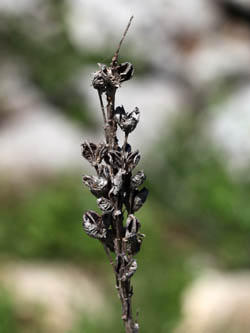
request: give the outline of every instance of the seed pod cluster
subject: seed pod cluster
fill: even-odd
[[[104,64],[102,64],[98,63],[99,69],[99,70],[94,73],[94,76],[92,82],[93,87],[98,90],[101,94],[107,92],[108,89],[117,88],[121,87],[121,83],[122,83],[132,78],[134,71],[133,65],[129,62],[125,62],[116,66],[111,66],[109,67]]]
[[[83,216],[83,229],[90,237],[98,239],[104,246],[114,270],[116,277],[117,289],[122,302],[123,312],[122,318],[125,322],[129,320],[131,326],[129,332],[139,332],[139,324],[131,319],[131,299],[133,292],[130,282],[131,277],[135,274],[138,265],[134,256],[140,251],[144,235],[139,232],[141,225],[134,214],[144,205],[148,195],[148,191],[145,187],[141,188],[146,178],[144,171],[134,171],[141,159],[141,153],[137,150],[133,151],[128,141],[128,137],[136,128],[139,122],[140,112],[136,106],[132,112],[126,112],[123,106],[115,107],[115,93],[122,83],[132,78],[134,71],[134,66],[130,62],[118,63],[118,57],[121,44],[125,36],[132,19],[131,19],[110,65],[98,64],[99,68],[94,74],[92,85],[97,90],[103,117],[106,142],[97,144],[86,140],[82,145],[82,155],[95,170],[96,175],[84,175],[82,179],[84,184],[97,199],[97,205],[100,210],[100,214],[89,209]],[[118,127],[124,132],[124,141],[120,144],[116,135]],[[106,97],[106,104],[102,101]]]

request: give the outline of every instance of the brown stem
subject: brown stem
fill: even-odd
[[[102,113],[104,122],[104,129],[106,141],[107,143],[107,121],[106,117],[105,110],[102,98],[102,94],[101,94],[100,90],[98,90],[98,94],[101,108]]]
[[[120,49],[123,42],[125,38],[131,24],[133,19],[133,16],[131,16],[126,28],[123,34],[122,38],[119,43],[118,47],[112,59],[111,67],[115,65],[117,62],[119,54]]]
[[[122,306],[122,318],[125,327],[126,333],[132,333],[139,332],[135,328],[132,312],[131,298],[133,293],[132,292],[132,288],[130,282],[130,278],[122,282],[122,277],[124,273],[126,264],[125,262],[126,252],[126,248],[124,240],[123,213],[114,218],[114,223],[116,231],[115,248],[116,262],[116,266],[112,265],[113,266],[116,278],[116,286],[118,293]],[[116,148],[117,141],[116,132],[117,128],[114,117],[115,103],[115,97],[116,89],[113,88],[108,91],[106,95],[107,97],[107,124],[108,122],[107,140],[110,149]],[[117,196],[114,200],[115,209],[122,211],[123,201],[122,196]],[[123,148],[124,153],[126,145],[127,144],[128,134],[126,134],[124,143]],[[110,260],[110,255],[105,248],[107,254]],[[118,268],[118,260],[122,261],[121,262]],[[114,170],[111,166],[112,174],[114,174]]]
[[[130,134],[126,133],[125,132],[125,137],[123,147],[123,156],[125,157],[124,153],[125,153],[126,146],[128,141],[128,135]]]
[[[113,87],[109,89],[107,93],[107,110],[108,134],[108,143],[110,148],[113,149],[115,148],[117,142],[116,133],[116,129],[117,127],[114,119],[115,99],[116,88],[113,88]]]

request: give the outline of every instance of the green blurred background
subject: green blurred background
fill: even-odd
[[[157,26],[151,37],[159,38],[159,52],[169,52],[167,40],[182,62],[190,60],[198,52],[205,37],[209,40],[216,34],[220,34],[221,43],[228,43],[228,34],[237,41],[241,40],[237,33],[241,26],[243,34],[249,33],[247,9],[243,8],[242,14],[225,5],[232,2],[221,1],[213,8],[218,16],[219,27],[185,31],[174,21],[171,37],[167,36],[165,21],[169,12],[165,8],[166,2],[162,1],[158,9],[158,16],[144,13],[144,25],[140,26],[140,15],[122,50],[121,61],[126,59],[134,63],[136,84],[140,87],[144,81],[161,78],[161,94],[166,92],[171,81],[176,90],[184,91],[179,98],[182,102],[172,107],[172,116],[168,118],[161,117],[167,109],[161,99],[150,112],[142,113],[147,100],[140,100],[141,111],[140,138],[136,136],[132,145],[143,149],[142,167],[147,175],[147,186],[150,190],[149,200],[137,215],[142,225],[141,231],[146,235],[141,251],[137,256],[139,269],[133,279],[134,291],[134,310],[139,309],[140,332],[174,332],[181,320],[182,298],[183,293],[197,277],[210,268],[223,272],[232,272],[250,269],[250,207],[249,202],[250,188],[248,151],[239,152],[246,158],[243,166],[236,163],[239,155],[230,152],[216,139],[210,139],[211,117],[216,120],[223,110],[223,105],[239,90],[248,87],[249,73],[240,69],[235,69],[233,57],[227,71],[221,73],[215,65],[215,71],[218,75],[206,80],[195,82],[195,73],[177,69],[170,60],[162,65],[161,59],[140,49],[141,42],[136,49],[136,38],[140,39]],[[57,151],[47,156],[48,160],[66,159],[58,165],[42,163],[37,157],[37,153],[53,143],[49,137],[35,144],[36,152],[20,153],[15,130],[21,117],[26,111],[26,99],[20,99],[20,92],[16,104],[12,94],[13,82],[0,95],[0,144],[2,148],[0,185],[0,333],[10,333],[65,332],[69,333],[124,332],[120,317],[120,305],[116,295],[111,267],[100,244],[84,234],[81,225],[82,214],[87,209],[97,209],[95,200],[81,182],[81,174],[88,171],[86,161],[81,160],[80,141],[76,144],[74,160],[71,165],[68,156],[57,155]],[[98,47],[89,46],[88,41],[81,48],[71,37],[69,20],[70,4],[66,1],[38,1],[34,4],[25,2],[17,8],[2,4],[0,15],[0,51],[2,83],[16,67],[27,92],[35,91],[26,120],[37,108],[36,97],[55,115],[75,128],[83,141],[90,132],[93,137],[101,137],[101,116],[94,109],[99,105],[88,98],[92,74],[97,62],[109,62],[127,20],[115,20],[119,27],[103,33],[104,41]],[[71,307],[73,319],[66,322],[48,324],[46,305],[39,305],[39,289],[36,301],[25,300],[25,292],[20,297],[18,289],[29,291],[29,286],[22,287],[21,268],[34,272],[44,269],[43,274],[53,274],[55,266],[66,271],[74,281],[74,269],[79,270],[99,292],[104,303],[95,306],[92,312],[88,312],[88,299],[84,307]],[[143,120],[160,117],[161,128],[154,127],[153,139],[143,145]],[[102,6],[100,10],[102,21],[90,21],[99,28],[110,20]],[[65,143],[70,136],[65,127],[65,141],[58,143],[58,150],[63,152]],[[165,31],[165,45],[157,33],[158,29]],[[72,293],[81,293],[81,289],[76,280]],[[147,0],[144,5],[150,13],[152,2]],[[118,8],[122,11],[124,4],[118,0]],[[130,4],[136,15],[140,9]],[[237,147],[233,137],[225,137]],[[136,36],[136,23],[142,35]],[[84,16],[80,25],[84,31],[85,23]],[[8,130],[14,143],[11,147]],[[248,35],[242,43],[247,45]],[[51,289],[51,299],[56,297]],[[136,98],[136,90],[130,99]],[[158,116],[158,107],[163,110]],[[110,5],[112,15],[113,1]],[[249,128],[247,119],[244,124]],[[129,86],[129,81],[122,89]],[[143,94],[150,94],[150,89]]]

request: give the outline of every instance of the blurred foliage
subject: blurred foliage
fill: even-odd
[[[21,258],[31,259],[69,260],[85,267],[100,271],[107,286],[107,297],[113,296],[115,321],[105,323],[101,322],[102,332],[108,331],[123,331],[123,327],[120,321],[120,305],[113,286],[114,282],[112,271],[103,251],[101,244],[87,237],[81,229],[81,217],[84,210],[89,208],[96,209],[96,204],[91,195],[84,189],[79,180],[63,174],[58,180],[52,180],[38,189],[29,190],[16,196],[12,195],[12,188],[8,192],[5,187],[5,199],[1,196],[1,219],[4,223],[0,223],[0,251],[2,260]],[[165,244],[165,229],[167,232],[167,225],[161,212],[154,207],[152,200],[138,216],[142,223],[142,231],[147,234],[142,252],[138,259],[140,268],[134,283],[135,291],[135,309],[140,306],[140,318],[143,331],[147,332],[152,325],[160,330],[163,323],[173,325],[178,317],[180,306],[180,294],[190,277],[190,273],[184,266],[186,255],[178,254],[179,251],[174,244]],[[79,331],[76,326],[76,332],[101,332],[97,321],[79,323]]]
[[[0,225],[0,251],[1,255],[5,254],[9,256],[18,256],[24,258],[45,258],[56,259],[60,258],[78,260],[101,260],[103,257],[103,251],[102,246],[93,242],[85,242],[81,234],[83,234],[80,221],[84,210],[95,207],[95,203],[80,183],[80,174],[78,179],[71,179],[66,175],[62,175],[60,180],[53,180],[38,191],[34,188],[24,193],[17,194],[17,200],[13,200],[12,189],[9,188],[9,195],[1,200],[1,218],[5,222]],[[8,190],[5,187],[5,195]]]
[[[206,259],[210,258],[212,264],[225,269],[245,268],[249,267],[249,244],[250,212],[247,198],[250,191],[249,181],[234,180],[223,164],[221,155],[202,136],[204,119],[196,116],[178,121],[167,137],[160,142],[155,153],[155,161],[160,153],[162,159],[156,169],[151,166],[147,171],[150,181],[147,185],[151,190],[151,196],[144,208],[137,215],[142,224],[142,232],[146,234],[142,250],[138,257],[139,269],[133,282],[135,291],[134,310],[139,307],[141,328],[143,332],[151,332],[153,327],[156,332],[171,332],[180,317],[180,306],[181,294],[185,287],[197,273],[197,269],[206,264]],[[80,182],[80,174],[77,179],[69,175],[65,174],[22,193],[12,189],[5,190],[0,203],[1,215],[0,234],[0,251],[2,259],[17,258],[28,258],[56,260],[68,260],[82,266],[102,272],[103,283],[107,285],[106,293],[108,298],[113,295],[112,301],[114,309],[112,320],[106,321],[96,319],[88,322],[84,321],[78,323],[71,333],[90,332],[124,332],[120,318],[120,305],[114,291],[112,271],[105,257],[101,244],[83,234],[81,226],[81,216],[85,209],[96,209],[96,202]]]
[[[10,332],[14,333],[18,332],[17,322],[16,319],[14,311],[14,306],[12,302],[11,298],[7,291],[0,287],[0,332],[3,333],[10,333]]]
[[[249,256],[250,246],[249,242],[250,220],[250,208],[248,204],[248,199],[250,192],[250,185],[247,169],[239,176],[232,177],[226,165],[226,156],[220,151],[211,146],[211,142],[208,142],[202,134],[206,121],[206,117],[189,114],[180,120],[158,146],[162,160],[156,174],[151,167],[152,194],[160,205],[167,207],[169,213],[172,217],[168,221],[168,228],[178,235],[190,240],[211,256],[221,268],[250,268]]]

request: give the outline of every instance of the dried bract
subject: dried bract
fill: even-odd
[[[126,239],[127,245],[127,250],[128,254],[133,255],[134,255],[138,252],[139,252],[141,245],[143,236],[142,234],[138,234],[138,231],[140,227],[140,224],[137,218],[132,214],[130,214],[127,219],[126,224],[125,241]]]
[[[116,196],[120,191],[122,187],[123,183],[123,177],[125,173],[125,171],[121,169],[119,169],[119,170],[115,176],[114,177],[112,181],[112,185],[113,185],[109,194],[110,198],[112,196]]]
[[[126,160],[126,167],[129,173],[131,171],[136,167],[140,160],[141,156],[139,150],[134,151],[136,152],[132,152],[128,153]]]
[[[82,178],[84,184],[90,189],[92,193],[98,197],[103,196],[107,191],[108,185],[108,181],[104,178],[101,177],[84,175]]]
[[[86,140],[81,146],[82,146],[82,156],[88,160],[91,164],[91,165],[95,167],[99,165],[107,152],[108,148],[106,144],[105,143],[101,143],[97,145],[93,143]]]
[[[140,113],[138,108],[136,107],[132,112],[128,113],[126,113],[123,106],[116,108],[116,112],[115,115],[116,121],[121,129],[127,134],[131,133],[136,127],[139,121]]]
[[[132,189],[136,189],[143,184],[143,183],[146,179],[146,178],[145,174],[143,170],[139,171],[131,178],[131,187]]]
[[[144,187],[140,192],[139,190],[134,198],[133,205],[133,210],[132,208],[133,212],[134,212],[138,211],[143,205],[145,202],[147,198],[149,191]]]
[[[109,200],[103,197],[102,197],[98,199],[97,198],[97,203],[99,207],[105,214],[107,213],[111,213],[114,209],[113,203]]]
[[[108,91],[107,90],[111,87],[112,88],[119,88],[121,84],[122,83],[132,78],[133,72],[133,65],[128,62],[126,62],[121,64],[114,67],[108,67],[104,64],[102,64],[98,63],[99,69],[99,70],[94,73],[94,76],[92,82],[93,87],[98,90],[101,94]]]
[[[132,236],[137,233],[140,227],[140,224],[137,218],[132,214],[130,214],[127,219],[126,223],[126,227],[125,238],[127,239],[131,237]]]
[[[93,211],[89,210],[83,216],[83,227],[85,231],[89,236],[94,238],[101,239],[106,237],[107,231],[102,222],[102,217]]]
[[[134,71],[134,68],[132,64],[128,62],[124,62],[116,67],[116,72],[118,75],[120,83],[124,82],[131,79],[133,75]]]
[[[127,253],[132,256],[139,252],[141,247],[144,235],[142,234],[134,234],[126,240],[127,242]]]
[[[98,166],[98,173],[100,178],[105,178],[103,179],[109,180],[110,178],[110,171],[108,166],[101,164],[99,165]]]
[[[120,277],[121,281],[125,281],[132,277],[136,271],[137,269],[137,263],[135,259],[133,259],[129,261],[125,267],[124,273],[123,274],[121,278]]]
[[[121,151],[111,150],[110,150],[105,157],[105,162],[113,167],[117,168],[121,168],[123,165],[123,156]]]

